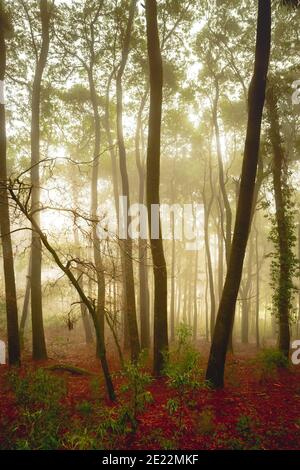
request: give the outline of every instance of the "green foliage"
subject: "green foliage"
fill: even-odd
[[[24,437],[16,440],[16,449],[38,449],[49,450],[59,448],[60,436],[60,430],[63,426],[65,415],[64,409],[60,402],[66,392],[65,384],[63,379],[53,376],[41,369],[34,371],[30,371],[22,378],[15,372],[10,373],[8,377],[10,385],[14,392],[18,403],[20,406],[20,418],[17,426],[12,430],[17,433],[21,430]]]
[[[270,214],[266,217],[270,218],[271,228],[268,239],[272,242],[274,249],[270,254],[271,259],[270,272],[271,276],[270,285],[273,291],[272,300],[272,308],[271,313],[278,319],[282,308],[286,306],[290,316],[290,320],[294,319],[295,315],[294,304],[294,299],[297,289],[294,283],[295,277],[299,277],[299,261],[295,254],[295,247],[297,239],[295,232],[295,222],[296,208],[295,204],[294,191],[288,184],[288,175],[282,183],[282,188],[283,206],[280,210],[284,212],[281,217],[285,226],[285,231],[287,239],[287,252],[283,253],[280,244],[278,225],[276,214]],[[267,209],[271,204],[266,203],[262,206]],[[283,278],[281,274],[283,264],[285,274]]]
[[[126,380],[120,389],[123,395],[121,415],[125,420],[128,419],[131,423],[135,431],[138,423],[137,418],[138,413],[144,409],[145,405],[152,401],[152,396],[151,392],[147,391],[146,388],[152,381],[150,374],[145,371],[146,353],[142,352],[136,362],[130,362],[125,365],[121,373],[121,377]]]
[[[65,441],[64,446],[71,450],[94,450],[98,449],[97,442],[96,438],[92,436],[89,432],[87,428],[83,429],[85,430],[80,429],[77,431],[73,433],[68,433],[65,437]]]
[[[166,405],[170,415],[175,415],[177,419],[180,432],[183,427],[183,416],[184,406],[188,405],[191,394],[200,387],[199,374],[199,361],[200,357],[198,352],[193,347],[191,342],[192,334],[192,329],[188,326],[182,323],[177,330],[177,344],[175,349],[171,350],[166,354],[165,363],[165,373],[168,379],[168,383],[169,387],[175,390],[175,397],[169,400]]]
[[[86,416],[86,417],[91,415],[93,411],[93,407],[91,403],[88,401],[85,400],[83,401],[77,405],[76,409],[83,415]]]
[[[41,369],[37,369],[36,371],[30,371],[23,377],[19,376],[17,372],[13,371],[8,376],[9,383],[15,394],[18,403],[24,406],[29,406],[40,405],[49,407],[58,403],[61,398],[65,395],[66,391],[65,383],[63,379],[50,374]]]
[[[261,376],[261,380],[267,379],[273,377],[280,368],[287,368],[289,364],[288,365],[288,360],[284,354],[280,351],[276,349],[267,349],[258,354],[257,360],[260,367],[259,366]]]
[[[260,439],[255,433],[256,420],[252,417],[248,415],[243,414],[239,416],[236,425],[236,431],[242,436],[242,441],[237,440],[234,444],[239,445],[242,443],[241,449],[252,449],[252,450],[260,448]]]

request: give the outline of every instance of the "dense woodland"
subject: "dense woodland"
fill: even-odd
[[[300,409],[299,404],[300,290],[299,269],[300,247],[300,131],[299,2],[295,0],[212,0],[0,0],[0,220],[1,238],[0,305],[0,339],[6,343],[7,364],[0,365],[0,449],[225,449],[298,449],[300,444]],[[162,207],[155,220],[153,207]],[[193,235],[181,232],[187,224]]]

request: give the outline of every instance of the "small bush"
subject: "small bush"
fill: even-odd
[[[275,349],[268,349],[263,351],[259,354],[257,358],[260,368],[261,375],[260,380],[263,380],[274,377],[279,369],[288,368],[288,360],[284,354],[280,351]]]
[[[177,346],[166,354],[165,361],[165,373],[168,379],[168,383],[169,387],[175,390],[175,397],[171,399],[167,402],[167,409],[170,415],[174,415],[177,419],[177,422],[180,432],[183,428],[183,418],[184,406],[188,406],[191,401],[191,394],[200,387],[199,374],[200,370],[199,365],[200,354],[193,348],[191,341],[192,335],[192,329],[183,323],[177,330]]]
[[[64,423],[65,413],[64,409],[60,402],[66,392],[65,384],[63,379],[56,377],[46,372],[42,369],[29,372],[22,378],[15,372],[9,373],[9,383],[15,394],[17,402],[20,407],[20,419],[17,427],[14,428],[14,432],[22,433],[24,437],[16,440],[15,449],[33,449],[50,450],[59,448],[60,436],[60,431]]]
[[[63,379],[52,375],[42,369],[38,369],[35,371],[30,371],[23,377],[19,376],[17,372],[11,372],[8,377],[9,383],[15,394],[18,403],[23,406],[34,405],[39,405],[48,406],[59,402],[66,392],[65,383]]]
[[[150,403],[153,400],[151,392],[147,391],[146,388],[152,381],[152,376],[144,370],[146,359],[146,353],[142,352],[136,362],[130,362],[125,365],[123,370],[121,373],[121,377],[125,379],[125,384],[121,386],[121,391],[124,397],[122,400],[122,406],[121,406],[119,419],[122,421],[126,420],[130,421],[134,430],[136,430],[138,422],[137,416],[139,412],[143,410],[146,404]]]

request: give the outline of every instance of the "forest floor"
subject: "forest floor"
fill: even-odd
[[[169,386],[167,379],[155,379],[145,387],[151,400],[146,400],[139,412],[134,424],[128,417],[128,397],[123,389],[124,381],[118,374],[114,375],[114,381],[119,399],[117,404],[111,405],[105,397],[101,370],[92,346],[68,344],[62,357],[57,358],[53,347],[48,361],[37,364],[30,360],[29,354],[25,354],[21,368],[12,373],[6,366],[0,366],[0,449],[93,449],[97,448],[118,449],[300,449],[300,367],[292,366],[287,369],[280,369],[266,375],[256,360],[253,349],[239,351],[229,356],[226,369],[226,385],[224,390],[214,391],[204,386],[184,394],[181,406],[171,413],[177,391]],[[59,370],[48,372],[45,376],[37,371],[58,364],[67,364],[88,370],[95,375],[83,375],[79,373]],[[206,344],[201,361],[201,373],[203,379],[208,349]],[[117,359],[110,356],[110,365],[115,364]]]

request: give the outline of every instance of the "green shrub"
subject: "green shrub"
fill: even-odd
[[[130,362],[125,364],[120,376],[125,380],[125,381],[120,390],[123,395],[121,399],[121,405],[119,418],[121,422],[128,419],[135,431],[138,423],[137,414],[143,410],[146,404],[150,403],[153,399],[150,391],[147,391],[146,387],[152,382],[152,377],[145,371],[146,353],[143,351],[136,362]]]
[[[65,413],[64,409],[60,402],[66,392],[65,384],[63,379],[56,377],[46,372],[42,369],[28,372],[24,377],[20,377],[16,372],[9,373],[9,382],[11,387],[15,394],[17,402],[19,406],[20,417],[18,422],[18,426],[14,427],[14,432],[22,433],[23,438],[16,440],[15,445],[16,449],[37,449],[48,450],[60,448],[60,431],[64,423]]]
[[[288,367],[288,360],[284,354],[280,351],[275,349],[267,349],[258,354],[257,360],[260,367],[260,371],[261,375],[260,380],[262,380],[274,377],[279,369],[286,368]]]
[[[10,373],[8,377],[9,383],[15,394],[18,403],[23,406],[34,405],[38,405],[49,406],[59,402],[66,392],[65,383],[63,379],[55,376],[47,372],[43,369],[38,369],[35,371],[30,371],[23,377],[19,376],[17,372],[14,371]]]
[[[168,352],[165,356],[165,361],[166,365],[164,371],[167,377],[167,380],[169,387],[175,390],[175,397],[171,399],[167,402],[167,409],[170,415],[174,415],[176,417],[180,432],[183,428],[183,421],[184,405],[188,405],[191,400],[191,394],[201,386],[199,379],[199,374],[200,370],[199,365],[200,354],[193,348],[191,340],[192,336],[192,329],[185,324],[181,324],[177,331],[177,343],[176,347]]]

